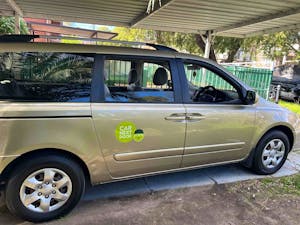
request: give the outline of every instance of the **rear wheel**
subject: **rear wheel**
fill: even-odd
[[[84,191],[85,182],[84,175],[79,165],[74,161],[58,156],[50,156],[44,157],[34,157],[16,168],[8,180],[5,192],[7,206],[12,213],[24,219],[34,222],[40,222],[50,220],[64,215],[73,209],[80,199]]]
[[[268,174],[272,174],[279,170],[287,159],[287,156],[290,150],[290,145],[288,137],[283,132],[274,130],[266,134],[259,142],[257,146],[255,151],[254,160],[252,168],[259,174],[267,175]]]

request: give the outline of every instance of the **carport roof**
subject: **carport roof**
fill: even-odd
[[[173,31],[191,33],[204,33],[207,31],[212,31],[217,35],[223,36],[246,37],[267,33],[287,30],[300,29],[300,0],[196,0],[161,0],[162,4],[160,8],[157,0],[153,11],[149,14],[145,13],[148,5],[149,0],[84,0],[86,1],[62,0],[0,0],[0,15],[14,15],[16,13],[23,17],[42,18],[61,21],[80,22],[116,26],[134,27],[167,31]]]

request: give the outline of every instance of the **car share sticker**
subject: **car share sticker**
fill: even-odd
[[[144,138],[144,133],[142,129],[138,129],[136,130],[135,131],[133,136],[133,140],[136,142],[141,142]]]
[[[142,129],[136,129],[136,127],[134,123],[128,121],[124,121],[124,122],[119,123],[115,131],[116,138],[119,142],[124,143],[128,143],[132,141],[133,140],[136,142],[141,142],[144,138],[144,133]]]

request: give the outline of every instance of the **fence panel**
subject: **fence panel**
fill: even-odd
[[[266,99],[267,99],[269,94],[269,90],[272,78],[272,71],[268,69],[254,68],[249,67],[233,66],[224,66],[225,68],[243,82],[251,87],[262,97]]]

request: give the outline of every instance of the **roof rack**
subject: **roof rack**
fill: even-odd
[[[14,42],[14,43],[19,42],[34,42],[34,39],[40,38],[52,40],[77,40],[82,41],[95,42],[97,45],[99,42],[104,43],[110,43],[127,45],[148,46],[154,48],[155,50],[168,51],[176,52],[178,51],[174,49],[163,45],[159,45],[151,43],[140,42],[136,42],[117,40],[113,40],[97,38],[83,38],[79,37],[63,36],[40,35],[0,35],[0,43],[3,42],[9,43]]]
[[[0,43],[3,42],[7,43],[22,42],[29,42],[35,39],[35,38],[39,38],[39,35],[17,35],[11,34],[13,35],[0,35]]]

